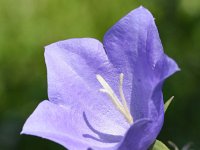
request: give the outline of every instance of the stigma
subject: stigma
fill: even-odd
[[[119,76],[119,90],[120,100],[118,97],[110,86],[102,76],[98,74],[96,76],[97,79],[102,86],[103,87],[100,91],[107,94],[112,102],[116,108],[125,118],[129,124],[133,124],[133,118],[131,114],[127,105],[127,102],[124,95],[123,88],[123,83],[124,75],[122,72]]]

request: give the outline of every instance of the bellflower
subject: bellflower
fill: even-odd
[[[89,38],[85,38],[71,39],[54,43],[45,47],[45,59],[47,67],[48,81],[48,94],[49,100],[45,100],[41,102],[34,112],[28,119],[23,127],[22,134],[26,134],[33,135],[48,139],[58,143],[71,150],[146,150],[155,140],[163,125],[164,113],[164,108],[162,92],[162,85],[164,80],[179,69],[176,63],[164,53],[157,29],[152,15],[146,8],[140,7],[132,11],[113,26],[105,35],[102,43],[95,39]]]

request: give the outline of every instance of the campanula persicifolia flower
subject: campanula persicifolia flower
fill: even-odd
[[[146,8],[140,7],[130,12],[112,27],[108,31],[105,35],[102,43],[95,39],[89,38],[83,38],[71,39],[54,43],[45,47],[45,58],[47,67],[48,83],[48,94],[49,100],[42,101],[26,122],[21,133],[42,137],[58,143],[71,150],[146,150],[155,140],[163,125],[164,113],[164,108],[162,92],[162,85],[165,79],[171,75],[179,69],[176,63],[164,53],[157,29],[152,15]]]

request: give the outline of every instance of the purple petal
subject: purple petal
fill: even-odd
[[[86,38],[82,39],[74,39],[63,41],[58,42],[50,45],[45,48],[45,58],[47,66],[48,80],[48,90],[49,100],[53,103],[60,106],[66,107],[76,112],[76,113],[84,123],[86,123],[88,128],[90,125],[95,128],[93,130],[90,126],[90,131],[98,133],[98,138],[94,137],[87,133],[83,133],[84,138],[88,139],[87,138],[99,141],[105,143],[119,142],[121,140],[120,136],[125,134],[125,133],[129,127],[129,125],[122,114],[117,110],[113,104],[109,99],[106,94],[99,92],[99,89],[102,88],[100,84],[96,78],[96,74],[100,74],[109,82],[111,86],[119,80],[119,74],[116,73],[108,59],[102,44],[98,41],[94,39]],[[66,116],[66,120],[68,119]]]
[[[135,121],[142,118],[154,117],[156,119],[163,111],[162,93],[161,89],[155,89],[164,79],[173,73],[178,70],[176,63],[170,59],[164,54],[162,46],[155,23],[152,14],[146,9],[142,7],[134,10],[124,17],[117,23],[105,34],[104,41],[104,45],[109,59],[116,69],[117,67],[119,72],[125,73],[125,95],[127,96],[127,100],[130,106],[131,112],[134,117]],[[156,91],[156,95],[160,95],[155,97],[159,97],[159,99],[156,99],[151,96],[155,95],[153,91]],[[155,114],[155,108],[157,112]],[[163,86],[159,86],[160,88]]]
[[[60,144],[69,149],[87,149],[90,147],[94,147],[98,150],[99,149],[105,150],[103,149],[110,149],[110,148],[115,146],[117,144],[115,143],[108,143],[100,142],[91,138],[85,138],[83,134],[86,133],[91,136],[98,139],[99,138],[87,125],[82,118],[82,116],[76,109],[76,111],[71,109],[67,107],[57,105],[48,101],[42,101],[33,113],[28,119],[25,124],[22,131],[22,134],[28,134],[37,136],[51,140]]]
[[[162,126],[163,122],[164,114],[162,90],[162,84],[164,80],[169,76],[175,72],[179,70],[178,66],[173,60],[169,58],[164,54],[163,49],[155,23],[152,15],[146,8],[141,7],[134,10],[124,17],[117,23],[105,34],[104,41],[104,47],[107,53],[109,59],[115,68],[118,68],[118,72],[121,72],[125,74],[125,94],[128,98],[127,101],[130,106],[131,112],[135,121],[139,120],[143,118],[148,118],[154,120],[153,123],[142,124],[134,125],[137,126],[129,130],[121,147],[126,150],[127,145],[129,145],[127,149],[145,149],[154,141],[160,130]],[[152,132],[146,132],[143,135],[143,129],[144,129]],[[145,139],[147,141],[144,141],[144,137],[149,137]],[[130,137],[133,137],[130,142]],[[139,147],[144,144],[144,147]]]
[[[142,119],[142,120],[135,122],[126,134],[125,138],[124,139],[120,145],[118,149],[119,150],[144,150],[148,149],[151,144],[153,143],[155,138],[156,138],[157,134],[156,132],[155,134],[155,128],[156,130],[157,126],[155,126],[154,122],[147,119]]]
[[[99,92],[99,89],[102,87],[96,78],[96,74],[100,74],[107,79],[110,79],[110,84],[117,82],[119,77],[116,75],[115,71],[109,61],[106,54],[102,44],[98,41],[94,39],[88,38],[84,38],[80,39],[72,39],[58,42],[50,45],[45,48],[45,58],[47,66],[48,82],[48,92],[49,100],[54,103],[70,107],[81,110],[87,114],[90,121],[94,126],[100,126],[105,128],[102,132],[110,133],[120,135],[124,134],[129,126],[125,120],[122,114],[116,109],[111,101],[106,94]],[[92,117],[94,113],[98,117],[92,118]],[[114,123],[114,128],[110,125]],[[114,78],[118,78],[115,81]]]

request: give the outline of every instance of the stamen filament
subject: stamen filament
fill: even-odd
[[[115,106],[122,112],[125,113],[123,107],[120,102],[115,100],[113,95],[108,91],[104,89],[100,89],[101,92],[108,94],[108,95],[112,101]]]
[[[128,108],[126,100],[124,95],[123,88],[123,84],[124,74],[122,73],[120,74],[120,78],[119,91],[122,102],[123,105],[126,112],[128,116],[131,121],[132,123],[133,121],[133,119],[129,111],[129,108]]]
[[[123,73],[120,74],[120,78],[119,91],[120,95],[123,105],[124,106],[127,111],[128,109],[127,104],[123,91],[123,77],[124,77]]]
[[[121,110],[123,110],[123,107],[117,97],[112,89],[109,85],[103,78],[103,77],[99,75],[95,76],[97,77],[97,79],[103,87],[105,89],[100,89],[100,91],[105,93],[108,94],[108,95],[111,99],[112,101],[116,106],[118,108]]]
[[[133,119],[129,111],[126,101],[123,91],[123,75],[121,72],[120,77],[120,81],[119,88],[120,96],[122,100],[122,104],[112,89],[109,85],[104,79],[101,75],[96,75],[97,80],[99,81],[103,88],[104,89],[100,89],[100,91],[107,94],[108,95],[115,106],[124,116],[131,125],[133,123]]]

